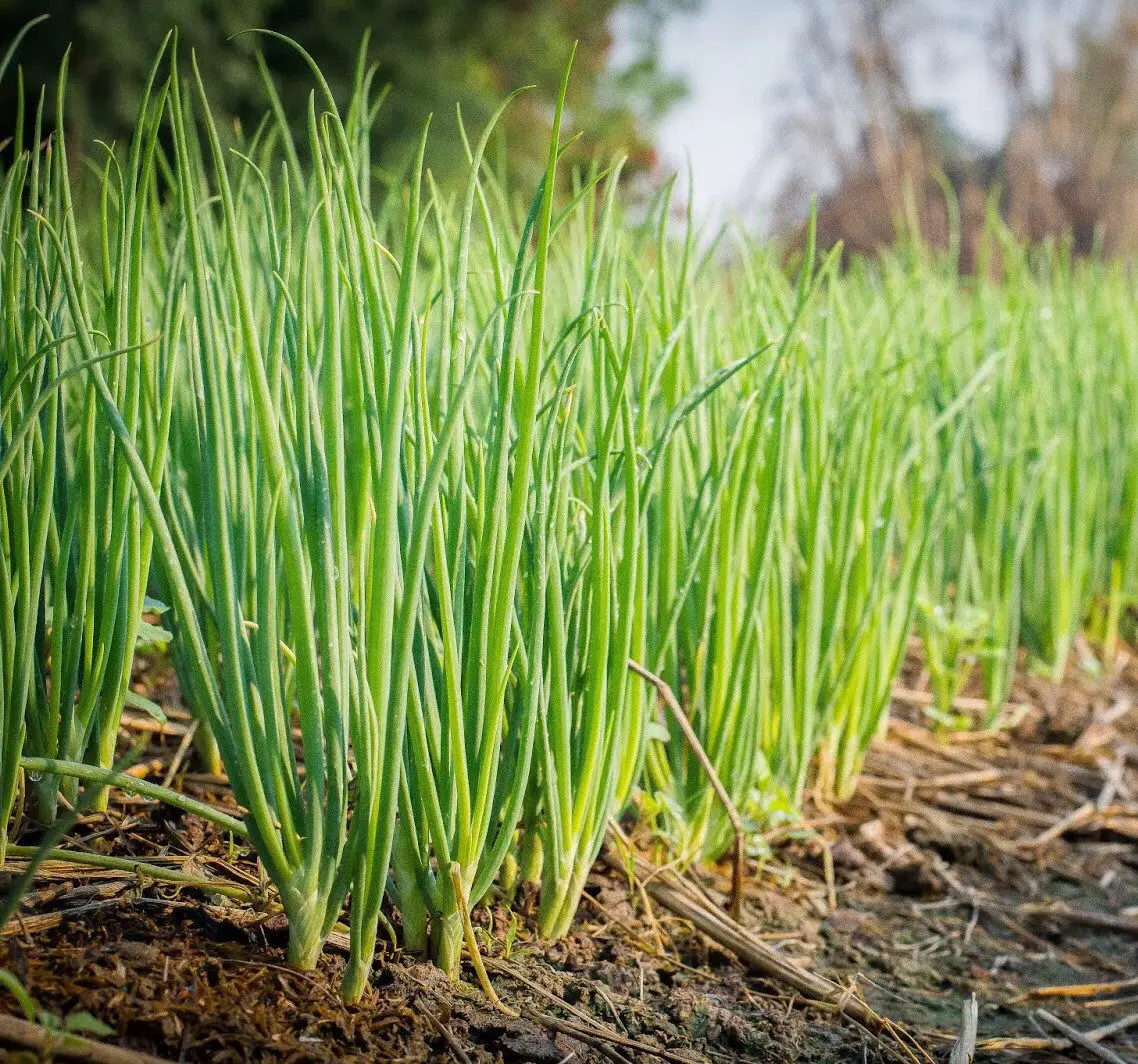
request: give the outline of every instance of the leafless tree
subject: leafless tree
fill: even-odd
[[[1029,10],[1021,0],[966,0],[952,7],[934,0],[813,0],[793,79],[780,96],[775,154],[761,163],[780,167],[784,176],[776,203],[776,219],[784,228],[799,222],[810,199],[820,195],[819,228],[823,241],[843,240],[851,250],[871,251],[896,239],[899,226],[915,221],[925,238],[944,245],[951,237],[942,181],[947,174],[960,201],[962,266],[970,268],[994,187],[1010,224],[1027,239],[1073,234],[1076,250],[1087,251],[1100,238],[1109,250],[1138,250],[1138,0],[1038,0]],[[1008,137],[996,152],[969,154],[940,116],[913,98],[913,57],[934,52],[955,34],[981,43],[1000,90],[996,105],[1007,115]],[[1039,25],[1063,25],[1076,44],[1074,63],[1062,64],[1053,41],[1039,41]]]

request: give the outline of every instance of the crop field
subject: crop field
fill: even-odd
[[[18,84],[36,135],[10,147],[0,178],[0,886],[5,883],[0,998],[26,1025],[0,1029],[0,1045],[85,1045],[86,1059],[468,1059],[924,1059],[947,1055],[961,1013],[890,1016],[890,998],[864,1000],[853,973],[824,975],[778,940],[779,910],[815,897],[832,917],[853,870],[878,861],[895,886],[916,858],[874,833],[889,825],[974,918],[1020,906],[1018,951],[1058,950],[1022,980],[1125,988],[1138,913],[1138,732],[1130,707],[1138,582],[1138,301],[1129,264],[1019,243],[993,213],[976,274],[960,277],[952,257],[910,240],[871,262],[816,248],[812,224],[793,255],[734,230],[700,231],[668,185],[645,207],[626,204],[620,160],[569,161],[561,104],[537,187],[511,188],[488,161],[496,127],[464,128],[466,181],[441,187],[419,157],[400,180],[374,181],[368,133],[381,99],[364,54],[343,110],[313,64],[307,115],[275,105],[254,130],[219,129],[194,61],[170,40],[156,60],[129,144],[72,144],[65,139],[67,69],[46,93]],[[747,977],[855,1025],[822,1049],[771,1004],[738,1022],[769,1041],[698,1045],[690,1015],[665,1030],[610,1004],[569,1020],[550,1016],[565,987],[537,996],[544,1028],[513,997],[512,957],[552,958],[572,973],[582,921],[599,920],[621,943],[612,967],[653,964],[708,971],[700,996]],[[179,943],[244,942],[237,967],[195,992],[206,1003],[236,981],[330,1016],[287,1045],[262,1022],[263,1043],[189,1039],[185,1010],[124,1031],[154,1000],[84,996],[77,952],[130,929],[108,882],[159,922],[177,917]],[[1002,861],[1093,886],[1053,897],[1010,886],[991,903],[948,869],[968,819]],[[1032,906],[1059,899],[1069,923],[1107,937],[1067,949],[1023,927]],[[431,1022],[398,1046],[356,1019],[411,1007]],[[1062,1053],[1071,1033],[1043,1024],[1042,1033],[997,1029],[1020,1052]],[[976,981],[949,949],[933,963],[956,992]],[[129,1057],[98,1056],[116,1033]],[[66,911],[85,904],[83,940]],[[18,77],[13,50],[0,77]]]

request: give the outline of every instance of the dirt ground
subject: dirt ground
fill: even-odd
[[[140,881],[132,875],[47,861],[0,940],[0,964],[20,977],[38,1006],[63,1018],[85,1011],[112,1029],[102,1042],[176,1062],[491,1061],[561,1064],[598,1061],[841,1062],[948,1060],[969,994],[978,998],[978,1060],[1138,1060],[1138,667],[1125,658],[1096,683],[1079,677],[1060,687],[1025,675],[1013,695],[1020,721],[1006,733],[937,735],[923,726],[920,664],[912,662],[899,689],[894,725],[871,753],[857,795],[839,809],[814,800],[804,824],[769,835],[760,859],[749,860],[743,923],[791,964],[827,977],[904,1032],[872,1031],[841,1014],[840,1003],[815,1003],[750,969],[658,902],[638,883],[602,864],[593,873],[573,936],[552,946],[536,942],[501,909],[475,913],[491,979],[515,1019],[488,1006],[469,968],[456,986],[428,964],[384,946],[364,1002],[344,1007],[336,992],[344,957],[334,940],[315,973],[296,972],[284,960],[285,930],[281,916],[193,889]],[[83,819],[65,842],[66,847],[141,859],[259,889],[255,863],[205,822],[173,810],[117,794],[110,813]],[[184,745],[186,717],[173,709],[165,728],[132,716],[128,728],[152,734],[141,764],[160,781]],[[161,663],[148,663],[139,686],[173,706],[177,696]],[[221,804],[227,800],[223,782],[178,769],[185,790]],[[700,888],[727,909],[725,869],[698,874]],[[0,1050],[0,1061],[48,1059],[13,1047]],[[22,1015],[13,996],[0,988],[0,1012]],[[1073,1047],[1063,1024],[1091,1041]]]

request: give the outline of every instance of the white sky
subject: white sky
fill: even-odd
[[[659,144],[665,160],[682,169],[689,154],[694,170],[697,209],[703,214],[721,211],[746,199],[759,205],[760,219],[777,183],[777,174],[756,169],[756,163],[776,146],[771,143],[774,93],[793,75],[794,51],[804,32],[808,7],[806,0],[703,0],[698,12],[668,17],[662,32],[662,59],[665,69],[685,76],[690,96],[673,110],[660,129]],[[910,57],[913,85],[918,102],[946,107],[957,128],[978,142],[992,146],[1002,138],[1006,122],[995,77],[984,55],[984,41],[961,33],[923,46]],[[1017,5],[1040,59],[1047,50],[1065,60],[1071,53],[1071,26],[1080,13],[1105,7],[1107,0],[1023,0]],[[934,10],[984,16],[998,0],[926,0]],[[614,23],[616,62],[632,48],[628,19],[618,15]],[[758,187],[744,189],[747,180],[758,180]]]

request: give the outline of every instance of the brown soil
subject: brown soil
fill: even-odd
[[[1098,684],[1076,679],[1061,687],[1024,677],[1014,698],[1030,707],[1011,735],[935,737],[902,702],[890,733],[872,752],[856,797],[837,810],[816,802],[804,825],[772,835],[761,861],[750,861],[744,921],[790,959],[837,982],[904,1027],[933,1059],[947,1060],[967,994],[978,996],[981,1059],[1071,1060],[1064,1038],[1037,1012],[1040,1007],[1084,1032],[1138,1012],[1138,986],[1108,987],[1138,973],[1138,713],[1138,670],[1124,663]],[[0,942],[0,964],[20,976],[39,1006],[63,1016],[85,1010],[116,1032],[106,1041],[173,1061],[473,1061],[534,1062],[648,1061],[861,1062],[923,1059],[921,1055],[759,978],[608,868],[595,871],[573,936],[552,946],[536,942],[501,909],[476,913],[494,986],[519,1020],[491,1009],[468,970],[455,986],[429,965],[384,946],[364,1002],[347,1008],[336,994],[344,959],[333,942],[314,973],[298,973],[285,963],[281,916],[198,892],[59,863],[46,863]],[[259,888],[254,861],[197,818],[119,795],[108,815],[84,819],[63,845],[153,861],[170,860],[185,870]],[[161,781],[185,730],[174,710],[166,735],[156,733],[143,763]],[[187,792],[222,803],[224,787],[189,772],[181,780]],[[1123,1058],[1138,1051],[1138,1024],[1102,1042]],[[152,663],[139,681],[152,692],[169,682],[165,670]],[[699,880],[714,897],[727,888],[728,874],[711,871]],[[0,989],[0,1011],[19,1014],[14,998]],[[919,689],[919,670],[913,665],[903,682]],[[1081,998],[1062,988],[1076,984],[1092,985]],[[31,1058],[0,1048],[0,1061]]]

